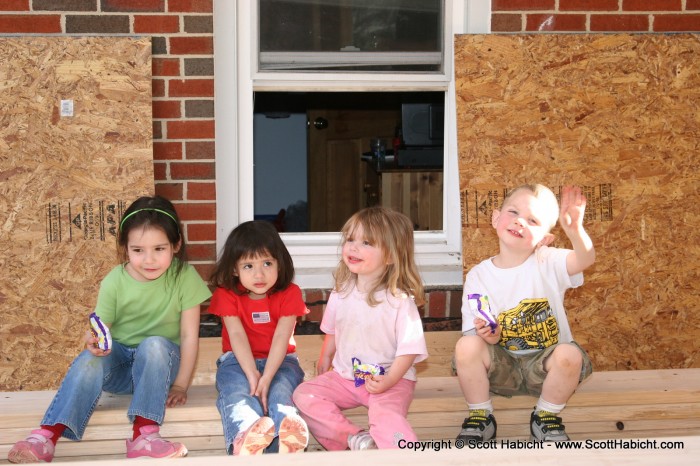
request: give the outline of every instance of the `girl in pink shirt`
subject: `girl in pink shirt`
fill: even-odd
[[[402,443],[418,440],[406,417],[414,393],[416,378],[415,363],[428,358],[418,306],[424,301],[423,287],[414,259],[413,227],[411,221],[403,214],[381,207],[371,207],[354,214],[342,228],[342,258],[334,274],[335,285],[327,304],[320,328],[326,335],[317,368],[318,377],[302,384],[294,391],[293,400],[315,438],[328,450],[383,448],[398,448]],[[369,429],[365,430],[353,423],[343,415],[341,411],[362,405],[368,408]]]

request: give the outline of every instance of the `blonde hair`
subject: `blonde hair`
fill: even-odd
[[[383,207],[370,207],[357,212],[346,222],[341,231],[341,246],[345,244],[348,238],[352,238],[357,228],[361,226],[366,240],[383,251],[385,260],[387,264],[383,273],[379,279],[368,293],[367,301],[372,306],[376,306],[379,302],[374,298],[374,294],[381,289],[385,289],[395,296],[399,296],[403,293],[413,296],[417,306],[424,304],[424,291],[423,286],[414,257],[413,225],[410,219],[403,214]],[[335,290],[341,292],[349,292],[356,282],[357,276],[349,270],[342,257],[334,273],[335,285]]]
[[[504,205],[514,194],[520,191],[525,190],[529,191],[536,198],[543,204],[542,214],[542,220],[545,226],[550,230],[556,225],[559,215],[559,207],[557,199],[554,193],[547,187],[541,184],[523,184],[508,192],[503,202]]]

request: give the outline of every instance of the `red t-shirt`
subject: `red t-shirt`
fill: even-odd
[[[286,316],[303,316],[306,312],[306,306],[303,300],[300,288],[295,284],[291,284],[284,290],[275,292],[262,299],[252,301],[247,294],[239,295],[230,290],[223,288],[218,288],[214,291],[209,308],[209,312],[222,317],[229,316],[234,316],[239,318],[245,330],[254,358],[258,359],[267,358],[271,345],[273,336],[279,319]],[[222,349],[224,353],[233,350],[225,324],[222,330]],[[295,352],[295,342],[292,335],[287,348],[287,354]]]

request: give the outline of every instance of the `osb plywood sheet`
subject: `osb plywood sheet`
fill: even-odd
[[[56,388],[71,361],[83,347],[82,339],[88,327],[87,317],[95,303],[100,280],[117,262],[115,235],[116,224],[126,205],[138,196],[153,192],[151,97],[151,39],[115,38],[36,38],[0,38],[0,208],[0,390]]]
[[[465,35],[456,37],[457,115],[464,260],[465,271],[482,260],[497,253],[498,243],[490,225],[491,211],[501,205],[505,190],[527,182],[540,182],[558,193],[563,184],[583,185],[589,201],[585,223],[597,250],[597,263],[585,272],[585,286],[567,293],[566,304],[575,338],[588,350],[597,370],[699,367],[700,303],[698,264],[700,254],[700,200],[698,193],[700,142],[700,37],[696,35]],[[559,247],[571,247],[562,230],[555,228]]]

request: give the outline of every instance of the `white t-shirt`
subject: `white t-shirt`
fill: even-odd
[[[470,294],[487,295],[492,313],[502,327],[500,345],[516,354],[524,354],[540,350],[557,343],[565,343],[573,340],[564,305],[564,294],[567,289],[577,287],[583,284],[583,273],[569,276],[566,269],[566,257],[572,250],[542,246],[522,264],[516,267],[504,269],[495,266],[491,258],[483,261],[471,269],[467,275],[463,291],[462,314],[462,333],[473,330],[475,316],[469,305],[468,298]]]
[[[416,354],[416,363],[426,359],[428,355],[420,316],[414,301],[406,295],[395,297],[382,290],[376,294],[380,302],[376,307],[371,307],[366,300],[367,295],[354,288],[351,292],[343,294],[333,291],[326,306],[320,328],[325,334],[335,334],[336,351],[332,363],[334,370],[346,379],[353,380],[353,369],[352,358],[357,358],[363,364],[377,364],[383,366],[388,373],[395,358],[402,355]],[[411,367],[402,378],[416,381],[415,367]]]

